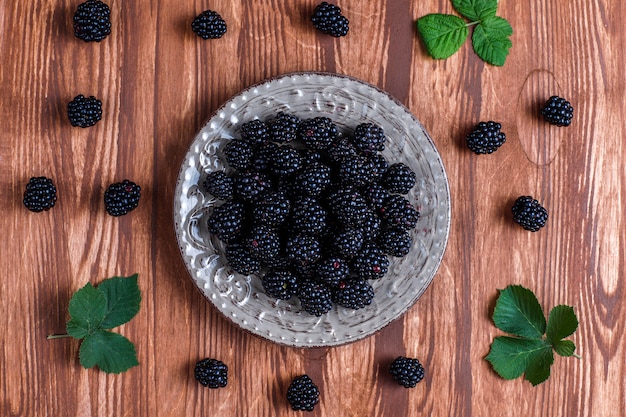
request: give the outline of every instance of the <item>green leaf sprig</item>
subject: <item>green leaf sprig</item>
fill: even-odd
[[[558,305],[551,310],[547,323],[542,309],[534,293],[530,290],[519,285],[511,285],[500,291],[493,315],[493,319],[497,328],[514,336],[497,336],[492,343],[490,352],[485,359],[491,363],[495,371],[504,379],[515,379],[525,373],[525,378],[534,386],[546,381],[550,375],[550,368],[554,361],[553,351],[562,356],[571,356],[581,358],[574,353],[576,347],[572,341],[563,339],[574,333],[578,326],[578,320],[572,307],[564,305]]]
[[[446,59],[458,51],[469,35],[469,28],[474,27],[472,35],[472,46],[477,55],[484,61],[495,66],[503,66],[512,44],[510,37],[513,33],[513,29],[507,20],[496,15],[498,0],[451,0],[456,11],[466,18],[469,22],[455,15],[447,14],[429,14],[417,19],[417,29],[424,42],[426,48],[429,55],[436,59]]]
[[[130,321],[139,311],[141,299],[141,293],[137,282],[138,274],[127,277],[112,277],[104,280],[95,288],[90,282],[74,293],[69,303],[70,320],[66,324],[67,335],[49,335],[48,339],[67,337],[73,337],[82,341],[79,351],[79,358],[81,365],[85,368],[91,368],[96,365],[104,372],[118,374],[138,365],[135,347],[126,337],[108,330]]]

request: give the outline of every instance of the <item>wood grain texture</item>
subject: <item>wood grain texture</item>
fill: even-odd
[[[307,372],[322,390],[321,402],[311,416],[622,416],[626,414],[626,296],[622,280],[626,271],[626,226],[622,214],[626,190],[626,150],[625,2],[609,0],[500,2],[498,14],[508,19],[514,29],[512,52],[503,68],[486,65],[474,55],[469,41],[451,58],[439,62],[428,57],[414,29],[414,20],[428,13],[454,13],[450,2],[397,0],[337,1],[350,21],[350,35],[338,40],[315,32],[308,21],[315,0],[111,1],[113,33],[101,43],[86,44],[72,36],[71,20],[78,0],[54,0],[27,2],[0,2],[0,112],[3,126],[0,148],[1,269],[5,272],[0,284],[0,416],[295,416],[284,399],[293,376]],[[446,166],[452,197],[452,226],[445,258],[430,288],[407,314],[369,339],[333,349],[295,349],[275,345],[240,330],[219,314],[196,290],[178,253],[173,226],[172,202],[179,166],[195,133],[218,106],[246,86],[275,75],[308,70],[336,72],[357,77],[388,91],[411,109],[431,134]],[[551,379],[536,388],[523,380],[500,380],[484,358],[497,331],[490,319],[498,289],[514,282],[533,289],[546,309],[558,304],[573,305],[581,323],[573,339],[583,360],[556,358]],[[136,344],[141,365],[119,376],[79,367],[77,341],[45,339],[48,334],[64,332],[69,297],[86,282],[138,272],[143,298],[140,314],[119,330]],[[108,184],[128,177],[143,186],[140,207],[128,216],[113,219],[104,212],[101,196]],[[508,137],[505,146],[490,156],[475,156],[464,147],[463,136],[480,120],[499,120]],[[549,225],[538,233],[527,233],[512,223],[510,207],[517,196],[536,196],[550,211]],[[59,202],[50,212],[36,214],[26,211],[21,201],[27,179],[41,174],[56,180]],[[103,101],[103,121],[89,129],[72,128],[66,118],[66,103],[78,94],[94,94]],[[386,368],[397,355],[417,356],[426,366],[426,379],[413,390],[402,389],[390,380]],[[575,119],[569,128],[550,127],[536,118],[537,106],[553,93],[567,97],[575,106]],[[193,363],[204,357],[218,357],[230,366],[229,386],[219,390],[203,389],[193,378]],[[218,10],[229,25],[224,38],[205,42],[190,31],[190,22],[201,10]]]

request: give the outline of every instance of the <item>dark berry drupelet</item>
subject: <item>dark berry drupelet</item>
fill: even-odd
[[[368,305],[370,305],[374,297],[374,292],[373,288],[369,282],[361,278],[353,278],[340,282],[339,284],[333,291],[333,301],[339,305],[351,309],[360,309]]]
[[[414,388],[424,377],[424,369],[418,359],[399,356],[390,364],[389,371],[395,381],[406,388]]]
[[[301,122],[298,128],[298,137],[302,143],[311,149],[318,150],[328,149],[338,135],[338,131],[337,127],[332,120],[326,117],[317,117],[305,120]]]
[[[296,264],[301,265],[306,265],[313,264],[319,260],[321,256],[321,246],[319,240],[312,236],[302,234],[298,234],[288,238],[286,242],[286,252],[288,259],[289,259]]]
[[[350,259],[356,255],[360,250],[364,243],[363,233],[360,229],[352,228],[346,228],[334,234],[330,243],[332,252],[347,259]]]
[[[378,125],[371,123],[362,123],[355,128],[353,140],[354,146],[362,153],[370,154],[384,150],[386,137],[383,129]]]
[[[68,103],[67,109],[68,113],[68,118],[72,126],[84,128],[94,126],[102,117],[102,102],[93,96],[85,97],[81,94]]]
[[[297,116],[283,112],[279,112],[274,119],[268,122],[269,127],[272,140],[279,143],[287,143],[291,142],[297,138],[298,128],[301,121]]]
[[[111,32],[110,9],[108,5],[98,0],[88,0],[78,6],[73,17],[73,21],[74,35],[78,38],[86,42],[94,41],[99,42],[106,38]]]
[[[279,226],[288,218],[291,208],[291,202],[283,192],[277,191],[268,191],[257,199],[252,207],[252,221],[258,224],[264,224],[270,226]]]
[[[520,196],[515,202],[512,208],[513,216],[514,221],[528,231],[535,232],[545,226],[548,218],[548,212],[537,200],[529,196]]]
[[[194,371],[195,379],[201,384],[206,387],[213,388],[213,389],[225,387],[228,381],[228,366],[218,359],[207,358],[197,362]]]
[[[266,143],[271,139],[270,132],[268,125],[264,122],[258,119],[253,120],[242,124],[240,131],[240,135],[242,139],[247,141],[254,145],[254,146],[259,145]]]
[[[321,234],[326,230],[327,224],[327,212],[318,201],[315,197],[300,197],[292,202],[291,220],[290,225],[292,226],[292,230],[298,233],[304,233],[312,235],[317,235]]]
[[[278,233],[273,229],[265,225],[257,225],[252,228],[246,238],[245,241],[246,246],[250,253],[262,262],[273,258],[279,255],[280,249],[280,239]]]
[[[301,169],[303,164],[302,158],[300,154],[296,149],[289,146],[283,146],[278,148],[273,156],[271,169],[274,174],[280,176],[289,176],[295,173]]]
[[[298,297],[303,310],[312,315],[318,316],[318,317],[326,313],[331,310],[333,306],[331,290],[325,285],[311,281],[302,282],[298,290]]]
[[[476,154],[490,154],[497,150],[501,146],[505,143],[506,137],[505,133],[501,131],[501,124],[492,121],[478,123],[466,137],[465,139],[467,147]]]
[[[247,141],[239,139],[229,140],[224,149],[224,155],[229,166],[234,169],[240,171],[244,171],[250,167],[251,160],[254,154],[254,149],[252,144]]]
[[[362,155],[346,156],[339,164],[339,178],[342,184],[357,187],[362,187],[370,183],[374,180],[375,173],[375,169],[370,159]]]
[[[257,172],[239,172],[234,178],[234,192],[237,197],[247,202],[253,202],[258,198],[270,190],[272,185],[269,177],[263,173]]]
[[[276,299],[287,300],[296,295],[298,291],[298,279],[296,275],[290,271],[286,270],[270,270],[262,277],[262,285],[267,295]]]
[[[402,230],[408,230],[415,227],[420,217],[420,213],[407,199],[400,195],[392,195],[384,204],[379,212],[386,225],[392,228],[398,228]]]
[[[23,203],[28,210],[35,212],[47,211],[55,205],[57,198],[57,190],[52,180],[46,177],[42,176],[40,177],[32,177],[27,184],[23,199]]]
[[[220,38],[227,32],[227,25],[226,23],[219,13],[211,10],[207,10],[196,16],[191,25],[193,32],[204,39],[215,39]]]
[[[402,163],[395,163],[391,165],[383,176],[381,183],[390,193],[401,194],[405,195],[416,185],[416,173],[413,171],[406,165]]]
[[[364,222],[369,211],[367,204],[364,198],[356,189],[350,188],[341,188],[329,194],[327,201],[331,211],[341,224],[347,226],[359,226]]]
[[[305,166],[303,170],[298,174],[293,183],[294,189],[298,194],[312,196],[316,197],[321,195],[331,183],[331,168],[320,162],[314,162],[309,165]]]
[[[541,109],[541,114],[546,121],[551,124],[563,127],[569,126],[573,117],[573,108],[570,103],[570,102],[565,99],[558,96],[553,96],[549,98]]]
[[[407,231],[396,229],[388,229],[380,233],[378,240],[378,247],[386,254],[396,257],[405,257],[409,252],[413,243],[413,240]]]
[[[215,197],[222,200],[227,200],[233,198],[233,179],[224,172],[222,171],[215,171],[211,172],[203,182],[203,186],[205,190]]]
[[[228,201],[223,204],[214,208],[207,222],[209,232],[222,241],[228,243],[240,238],[244,224],[245,209],[243,203],[236,201]]]
[[[350,270],[348,264],[344,259],[337,257],[332,257],[328,258],[325,258],[319,261],[316,265],[316,269],[317,279],[324,284],[330,287],[336,287],[339,283],[347,278],[350,273]]]
[[[355,273],[360,277],[367,280],[374,279],[380,279],[388,272],[389,260],[380,248],[370,243],[371,244],[365,244],[362,248],[352,260],[351,265],[351,271]]]
[[[141,187],[133,182],[125,179],[121,182],[111,184],[104,193],[104,202],[106,211],[112,216],[120,216],[125,215],[135,209],[139,204]]]
[[[243,275],[249,275],[258,273],[262,267],[260,261],[249,252],[245,245],[239,242],[234,242],[227,245],[225,252],[225,256],[228,263],[233,270]]]
[[[307,374],[295,378],[288,387],[287,394],[287,399],[293,410],[298,411],[300,410],[305,411],[313,411],[315,406],[319,401],[319,395],[320,393],[318,388]]]
[[[314,9],[311,19],[313,26],[324,33],[336,37],[346,36],[349,30],[349,22],[347,18],[341,14],[341,10],[338,6],[324,2],[323,2]]]

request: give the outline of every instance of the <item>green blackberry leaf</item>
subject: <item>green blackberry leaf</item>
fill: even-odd
[[[549,341],[554,344],[564,338],[569,336],[574,333],[578,326],[578,321],[576,316],[572,307],[565,305],[557,305],[550,312],[546,332],[546,336]]]
[[[527,366],[525,373],[525,379],[529,381],[534,386],[535,386],[543,382],[549,378],[551,366],[554,361],[554,357],[552,349],[548,345],[548,347],[539,351],[534,355],[531,358]]]
[[[83,287],[76,291],[70,300],[68,309],[71,318],[66,325],[66,330],[70,336],[80,339],[93,332],[99,328],[106,314],[106,299],[104,294],[89,283]]]
[[[515,379],[522,375],[530,364],[546,350],[551,351],[550,345],[542,340],[517,338],[506,336],[498,336],[493,341],[490,352],[485,359],[489,361],[493,366],[494,370],[504,379]]]
[[[138,274],[135,274],[129,277],[113,277],[105,280],[99,284],[98,289],[105,295],[107,303],[107,311],[100,327],[103,329],[110,329],[123,324],[129,321],[138,313],[141,299],[141,293],[137,283]]]
[[[541,339],[546,329],[546,321],[541,307],[535,295],[530,290],[518,285],[511,285],[500,291],[493,315],[493,319],[496,327],[505,332],[521,337],[531,339]]]
[[[86,368],[91,368],[96,365],[103,371],[109,373],[121,373],[138,364],[135,348],[132,342],[120,334],[114,333],[104,330],[99,330],[91,334],[86,336],[82,342],[79,352],[79,359],[82,366]]]
[[[498,4],[498,0],[452,0],[453,7],[462,15],[471,21],[475,22],[491,16],[495,16]]]
[[[426,48],[429,55],[436,59],[444,59],[449,57],[457,51],[468,37],[469,31],[467,26],[464,20],[454,15],[438,14],[429,14],[422,17],[417,20],[417,29],[423,40]]]
[[[491,16],[481,20],[479,24],[474,29],[472,36],[472,42],[473,48],[476,53],[483,61],[496,66],[503,66],[509,53],[512,43],[509,37],[512,35],[513,31],[507,20],[497,16]]]
[[[575,349],[575,345],[572,341],[568,340],[559,340],[552,344],[555,352],[561,356],[568,357],[574,355]]]

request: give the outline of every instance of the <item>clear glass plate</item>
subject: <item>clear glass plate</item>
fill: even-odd
[[[416,302],[432,281],[441,262],[447,243],[450,225],[450,196],[447,178],[439,153],[419,121],[401,104],[380,89],[351,77],[326,73],[292,73],[267,80],[244,90],[226,102],[208,121],[195,137],[183,161],[176,185],[174,205],[174,222],[180,252],[192,279],[204,296],[222,313],[241,328],[277,343],[298,347],[336,346],[370,336],[406,312]],[[201,185],[208,172],[225,168],[220,151],[228,141],[237,137],[241,124],[254,119],[269,120],[279,111],[292,113],[303,119],[319,116],[329,117],[343,130],[352,129],[362,122],[376,123],[383,128],[388,137],[384,154],[389,162],[405,162],[417,175],[417,183],[408,196],[422,214],[417,226],[411,233],[415,244],[405,258],[390,258],[389,273],[379,280],[371,281],[376,294],[371,305],[358,311],[337,307],[321,317],[315,317],[301,310],[297,299],[278,301],[265,296],[259,277],[241,275],[231,270],[222,255],[224,247],[221,242],[208,233],[206,221],[214,206],[221,203],[203,190]]]

